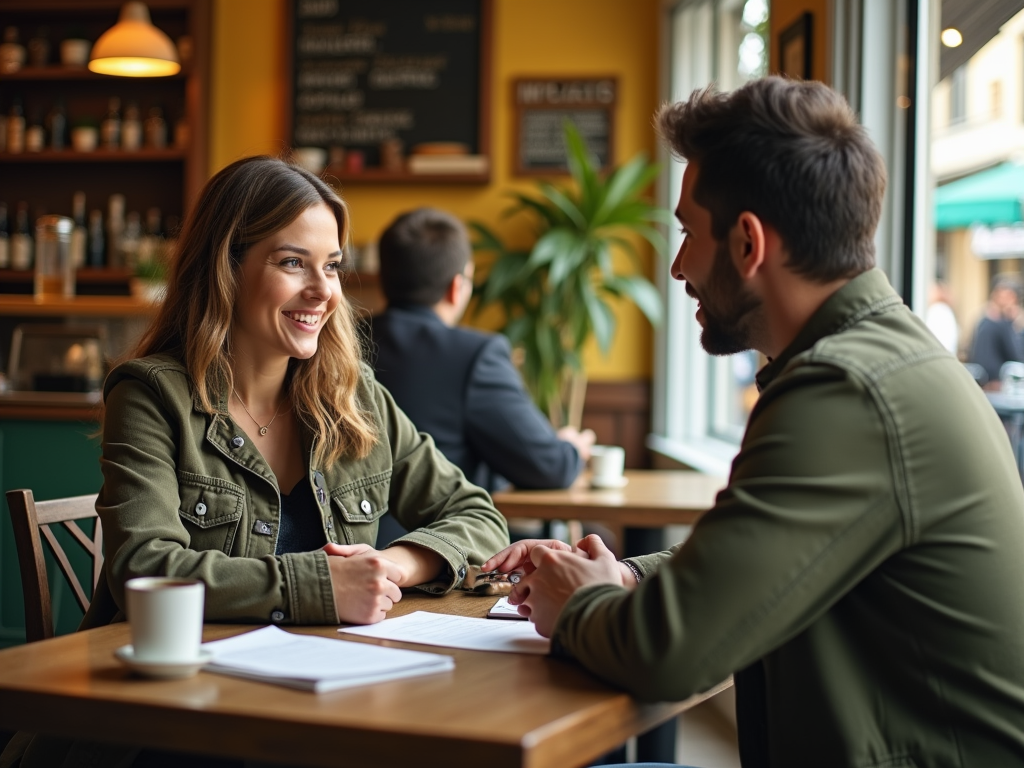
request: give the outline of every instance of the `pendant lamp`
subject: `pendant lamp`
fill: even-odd
[[[93,46],[88,67],[91,71],[103,74],[133,77],[155,77],[176,75],[181,69],[174,44],[166,34],[152,25],[148,8],[143,2],[133,0],[122,5],[118,22],[101,36]]]

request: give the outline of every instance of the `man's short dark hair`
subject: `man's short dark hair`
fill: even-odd
[[[420,208],[400,215],[386,228],[379,241],[380,274],[381,288],[389,304],[411,304],[433,306],[441,300],[454,277],[464,271],[473,251],[465,227],[457,218],[445,212],[430,208]]]
[[[730,93],[719,93],[713,86],[694,92],[688,101],[663,106],[656,118],[659,132],[676,153],[699,166],[694,201],[711,212],[713,236],[721,242],[744,210],[752,213],[777,230],[789,253],[788,268],[809,279],[822,282],[851,277],[875,266],[874,234],[879,220],[887,176],[882,158],[842,96],[821,83],[794,81],[774,76],[755,80]]]

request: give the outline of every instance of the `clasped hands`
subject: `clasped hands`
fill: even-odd
[[[424,548],[412,545],[396,545],[383,550],[377,550],[366,544],[341,545],[330,543],[322,549],[327,554],[336,609],[340,620],[347,623],[370,624],[383,620],[388,612],[402,597],[401,588],[423,583],[436,577],[444,565],[440,555]]]
[[[628,566],[616,560],[614,555],[598,536],[592,534],[581,539],[574,547],[557,540],[526,540],[517,542],[495,555],[480,567],[485,572],[495,570],[506,573],[516,570],[522,571],[524,575],[514,586],[508,602],[517,606],[520,614],[529,618],[542,636],[551,637],[558,617],[565,605],[575,592],[583,587],[605,583],[634,588],[637,580]]]

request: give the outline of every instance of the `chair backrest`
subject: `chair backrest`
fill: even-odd
[[[95,510],[96,494],[36,502],[31,489],[9,490],[6,495],[10,512],[21,574],[25,608],[26,636],[28,642],[54,637],[54,627],[50,591],[40,533],[51,551],[83,611],[89,609],[89,600],[62,546],[51,529],[51,525],[62,524],[92,558],[92,588],[97,584],[103,563],[102,544],[102,527]],[[94,533],[91,539],[74,521],[96,518]]]

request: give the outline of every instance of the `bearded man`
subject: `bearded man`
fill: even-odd
[[[687,160],[677,212],[685,237],[671,271],[697,301],[704,349],[717,356],[754,348],[770,360],[756,378],[760,391],[726,487],[686,541],[669,551],[619,562],[592,536],[571,548],[551,541],[518,542],[482,567],[525,571],[511,598],[561,654],[644,700],[682,700],[734,675],[743,766],[1020,766],[1024,750],[1024,494],[1004,429],[975,382],[902,302],[875,263],[874,239],[885,187],[884,162],[842,98],[822,84],[764,78],[725,95],[708,88],[659,112],[658,127],[675,152]]]

